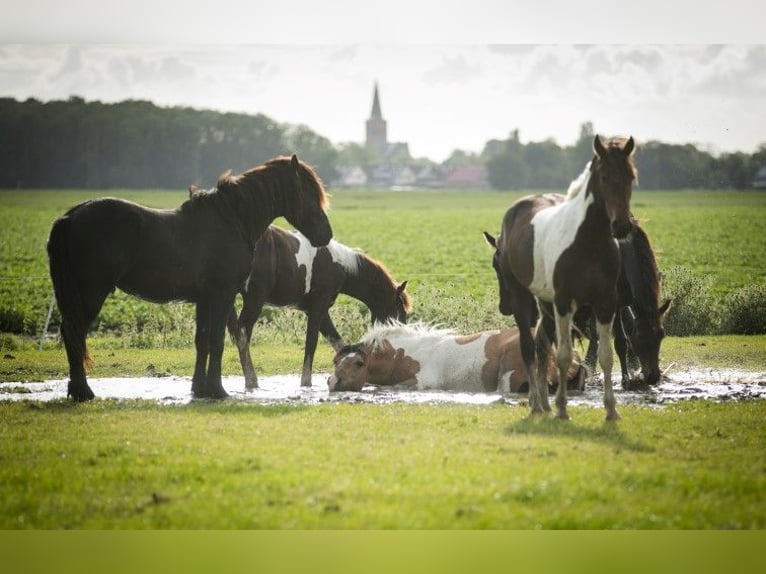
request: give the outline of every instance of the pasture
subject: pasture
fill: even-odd
[[[0,402],[5,438],[0,444],[0,528],[349,528],[674,529],[765,528],[764,459],[766,401],[728,403],[688,402],[657,408],[625,406],[619,425],[604,425],[602,409],[572,407],[572,422],[527,419],[526,407],[449,405],[264,405],[198,402],[176,408],[147,402],[98,400],[89,404]],[[497,311],[497,284],[481,231],[497,232],[503,212],[520,193],[470,192],[365,192],[334,190],[330,217],[337,239],[384,262],[398,281],[408,280],[416,318],[470,331],[510,324]],[[14,381],[63,376],[67,367],[63,350],[52,339],[38,352],[32,342],[8,333],[39,334],[51,298],[44,243],[53,220],[78,201],[108,193],[159,208],[179,205],[187,191],[164,192],[0,191],[0,380]],[[635,190],[632,211],[643,220],[663,270],[682,266],[711,279],[713,292],[720,297],[739,287],[766,282],[766,194],[739,192],[652,192]],[[97,376],[145,373],[190,375],[193,367],[193,308],[188,304],[152,305],[118,293],[108,298],[92,340]],[[663,363],[711,364],[761,370],[766,362],[765,337],[668,338],[663,347]],[[259,373],[298,372],[301,364],[304,320],[297,312],[279,310],[266,312],[255,329],[253,355]],[[344,297],[331,313],[340,332],[352,341],[366,328],[366,309]],[[227,342],[224,373],[239,374],[235,349]],[[327,370],[332,352],[321,341],[315,368]]]
[[[340,190],[333,193],[330,215],[336,239],[352,247],[358,247],[385,263],[398,281],[409,280],[408,289],[414,298],[414,318],[439,322],[467,331],[486,329],[504,320],[497,312],[497,285],[490,263],[491,253],[482,236],[483,229],[497,234],[504,210],[523,193],[493,192],[369,192]],[[766,282],[766,194],[754,192],[659,192],[635,190],[631,208],[650,236],[662,272],[681,266],[710,279],[712,292],[720,298],[738,287]],[[106,192],[62,191],[2,191],[0,199],[0,332],[40,334],[51,296],[45,245],[52,222],[71,206],[86,199],[106,195],[126,198],[154,207],[175,207],[187,198],[187,191],[111,191]],[[108,298],[96,326],[101,334],[117,334],[127,347],[186,346],[192,343],[193,312],[190,305],[150,305],[118,292]],[[302,331],[302,316],[297,325],[289,313],[267,313],[254,335],[254,342],[283,339],[287,331]],[[333,317],[341,333],[352,338],[361,334],[360,315],[367,310],[341,296]],[[301,342],[301,335],[289,341]]]

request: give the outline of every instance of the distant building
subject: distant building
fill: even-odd
[[[374,88],[373,101],[370,117],[366,122],[366,147],[376,151],[381,162],[385,164],[397,159],[402,160],[406,160],[410,159],[409,148],[407,143],[401,142],[388,142],[387,133],[387,123],[382,115],[378,85],[376,81]]]
[[[448,188],[465,189],[485,189],[489,187],[486,167],[482,165],[469,166],[459,167],[448,173],[443,182],[443,186]]]
[[[451,166],[446,162],[441,165],[432,162],[414,161],[410,154],[407,142],[388,142],[387,121],[383,118],[379,87],[377,81],[374,85],[371,113],[365,124],[365,147],[374,152],[375,160],[364,165],[350,165],[338,166],[338,178],[335,185],[349,188],[390,189],[405,191],[416,188],[437,189],[443,188],[460,189],[480,189],[488,187],[486,170],[484,166],[474,165]]]

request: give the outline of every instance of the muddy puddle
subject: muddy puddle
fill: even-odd
[[[345,402],[382,404],[391,403],[439,403],[486,404],[501,402],[512,405],[526,402],[526,394],[470,393],[435,391],[415,391],[367,386],[361,393],[340,392],[328,393],[325,373],[314,375],[311,388],[301,388],[299,375],[281,375],[259,378],[259,389],[245,390],[243,376],[224,377],[223,385],[232,399],[263,404],[280,403],[312,404]],[[736,401],[766,398],[766,372],[756,372],[731,369],[690,369],[674,372],[653,388],[625,391],[617,387],[616,397],[619,404],[661,405],[686,400]],[[98,398],[155,400],[164,404],[184,404],[192,401],[190,377],[167,377],[111,378],[93,378],[88,382]],[[23,400],[48,401],[66,398],[67,380],[25,383],[17,382],[0,383],[0,400]],[[600,378],[587,384],[585,392],[569,392],[570,405],[602,406],[603,389]]]

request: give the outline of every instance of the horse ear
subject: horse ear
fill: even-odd
[[[399,285],[396,290],[397,294],[397,296],[401,296],[404,292],[406,288],[407,284],[408,281],[405,281]]]
[[[632,136],[630,136],[624,147],[624,152],[626,156],[630,156],[633,152],[635,148],[635,142]]]
[[[298,154],[293,154],[291,158],[291,165],[293,169],[297,172],[299,167],[299,161],[297,155]]]
[[[189,197],[190,198],[194,197],[197,193],[198,193],[199,189],[195,184],[191,184],[188,189]]]
[[[496,239],[492,235],[485,231],[483,233],[485,240],[487,244],[496,249],[497,249]]]
[[[668,311],[670,308],[672,303],[672,299],[668,299],[659,307],[658,312],[661,317],[665,315]]]
[[[593,144],[594,153],[600,158],[607,153],[600,136],[596,133]]]

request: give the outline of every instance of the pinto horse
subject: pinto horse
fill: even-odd
[[[188,301],[196,304],[196,360],[192,386],[193,397],[222,398],[228,396],[221,383],[221,360],[226,321],[237,293],[249,276],[255,244],[275,217],[282,216],[306,235],[315,246],[324,246],[332,239],[332,230],[325,212],[328,200],[320,180],[312,169],[294,156],[276,158],[237,176],[226,175],[220,178],[215,191],[192,198],[173,210],[153,209],[120,199],[102,198],[78,204],[54,222],[47,245],[50,272],[61,317],[61,332],[69,364],[68,396],[77,401],[91,400],[94,395],[86,380],[85,367],[91,363],[86,344],[87,329],[98,314],[108,294],[118,288],[127,293],[153,302]]]
[[[311,376],[319,332],[323,335],[337,352],[345,344],[334,325],[329,313],[339,293],[351,296],[365,304],[371,312],[371,323],[384,322],[393,319],[404,323],[411,306],[411,298],[405,290],[407,283],[397,284],[383,264],[361,252],[350,248],[334,240],[324,247],[315,248],[306,237],[297,232],[289,232],[276,226],[270,226],[257,243],[249,278],[239,291],[244,302],[238,318],[233,308],[227,323],[229,333],[237,347],[247,389],[258,388],[258,383],[249,348],[253,328],[265,305],[296,308],[308,315],[301,386],[311,386]],[[201,193],[190,188],[190,194]]]
[[[630,369],[631,359],[636,358],[640,366],[643,383],[655,385],[660,379],[659,358],[660,347],[664,334],[663,320],[672,303],[670,299],[660,302],[660,284],[657,264],[648,236],[634,218],[632,232],[618,242],[621,256],[621,269],[618,281],[618,312],[615,316],[613,331],[615,348],[620,362],[623,388],[629,388],[635,381],[631,378]],[[585,362],[591,368],[595,366],[598,349],[598,339],[589,324],[587,330],[589,341]],[[582,311],[588,312],[586,307],[577,312],[577,316]]]
[[[522,354],[530,384],[529,398],[531,413],[544,413],[550,410],[547,385],[540,380],[545,374],[536,372],[542,339],[549,330],[544,323],[554,321],[557,347],[556,356],[560,380],[564,379],[572,359],[572,317],[578,307],[589,305],[595,314],[599,343],[598,357],[604,376],[604,400],[607,420],[619,420],[611,379],[613,357],[610,342],[613,320],[617,307],[617,284],[620,268],[620,254],[616,239],[624,237],[632,230],[630,202],[636,171],[632,156],[635,144],[633,138],[608,140],[605,144],[597,134],[594,140],[594,156],[580,176],[571,183],[564,202],[551,195],[527,196],[516,201],[504,216],[500,236],[496,239],[485,231],[485,238],[495,249],[492,262],[498,278],[500,296],[499,309],[502,314],[514,316],[520,332]],[[556,393],[557,418],[568,419],[566,385],[558,385]],[[537,316],[537,299],[541,302],[542,311],[537,330],[537,348],[532,332],[532,324]]]
[[[518,329],[488,331],[467,335],[460,335],[450,330],[440,329],[421,324],[407,325],[391,322],[374,325],[358,344],[343,347],[334,358],[334,372],[328,379],[329,391],[361,391],[364,385],[399,386],[415,390],[446,390],[472,392],[519,392],[527,382],[521,358]],[[574,360],[567,371],[567,384],[581,389],[585,369]],[[551,357],[549,364],[551,378],[557,381],[558,374]]]

